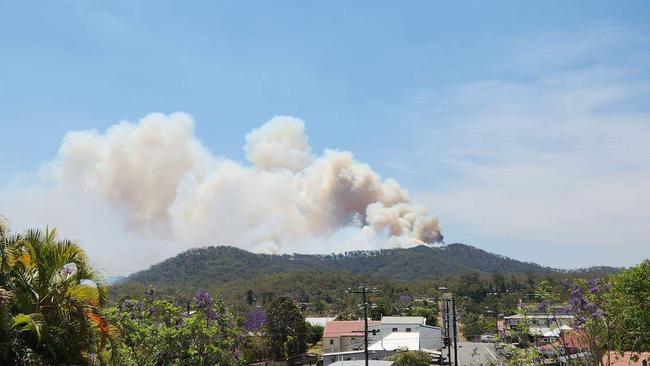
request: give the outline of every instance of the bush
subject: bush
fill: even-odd
[[[431,363],[431,357],[426,352],[420,351],[410,351],[404,352],[386,358],[386,360],[390,360],[394,362],[393,366],[429,366]]]

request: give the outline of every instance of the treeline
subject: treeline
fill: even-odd
[[[152,283],[159,283],[164,285],[201,286],[226,283],[238,280],[246,280],[273,274],[301,271],[331,272],[348,271],[356,275],[363,275],[376,279],[386,278],[402,281],[415,281],[461,274],[474,271],[488,273],[495,271],[507,273],[518,273],[529,272],[539,274],[557,273],[559,270],[519,261],[491,253],[463,244],[451,244],[440,247],[421,246],[407,249],[388,249],[377,251],[364,251],[327,255],[278,255],[256,254],[232,247],[209,247],[192,249],[130,276],[126,281],[145,284]]]

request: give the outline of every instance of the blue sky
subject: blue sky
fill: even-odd
[[[646,1],[582,1],[358,2],[235,1],[227,2],[47,1],[41,2],[5,2],[0,5],[0,137],[0,187],[6,186],[55,157],[63,136],[70,130],[105,129],[121,120],[135,121],[149,113],[185,111],[196,119],[196,135],[213,153],[244,161],[243,136],[275,115],[290,115],[304,119],[313,151],[334,148],[350,151],[384,177],[394,177],[440,219],[448,242],[462,241],[505,255],[563,268],[600,264],[633,265],[650,256],[649,230],[650,124],[649,116],[650,4]]]

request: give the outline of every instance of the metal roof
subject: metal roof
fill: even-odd
[[[365,364],[365,360],[347,360],[345,361],[338,361],[330,364],[330,366],[364,366]],[[393,363],[393,361],[375,360],[369,360],[369,366],[391,366]]]
[[[419,350],[420,346],[420,334],[417,332],[392,332],[392,333],[380,340],[369,346],[367,350],[385,350],[389,351],[400,350]]]
[[[403,317],[399,316],[384,316],[381,320],[381,324],[418,324],[420,325],[425,324],[426,320],[424,317],[412,316],[407,316]]]

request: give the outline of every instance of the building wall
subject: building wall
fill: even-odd
[[[418,324],[396,324],[382,323],[379,327],[381,336],[376,339],[378,340],[381,338],[385,337],[394,332],[407,332],[407,328],[410,328],[410,332],[416,332],[420,333],[420,348],[435,350],[442,349],[442,333],[440,328]]]
[[[435,350],[442,349],[442,337],[440,328],[418,324],[380,324],[369,326],[369,346],[392,333],[396,327],[398,332],[405,332],[406,328],[410,328],[412,332],[416,332],[420,333],[420,348]],[[346,352],[357,350],[362,350],[364,345],[364,337],[362,331],[357,336],[323,337],[323,353]],[[375,335],[371,334],[373,330],[377,331]]]
[[[326,353],[341,352],[340,345],[340,337],[324,337],[323,340],[323,352]]]
[[[358,352],[345,354],[335,355],[323,355],[323,365],[326,366],[338,361],[359,360],[365,360],[365,355],[363,351]],[[386,351],[369,351],[369,360],[382,360],[385,358],[394,354],[394,352]]]
[[[341,352],[346,352],[363,349],[364,345],[364,337],[362,332],[357,336],[323,337],[323,349],[324,353]]]
[[[345,352],[363,349],[364,345],[364,337],[362,333],[360,333],[359,336],[341,336],[341,352]]]

